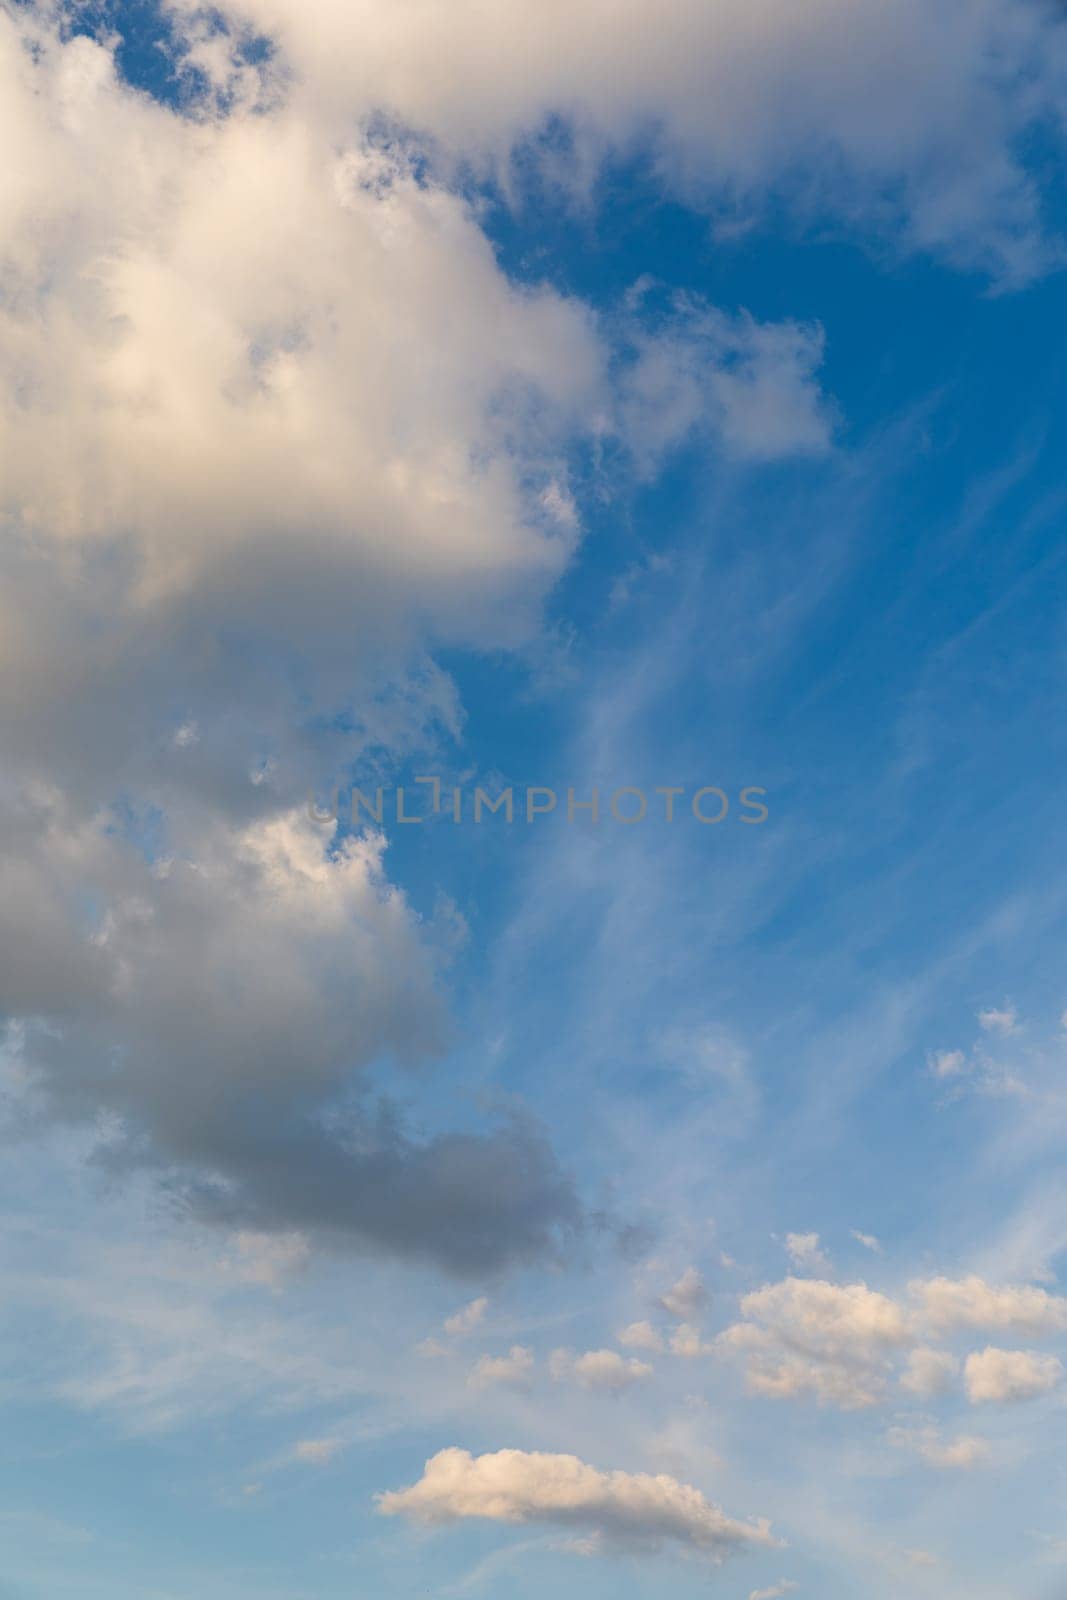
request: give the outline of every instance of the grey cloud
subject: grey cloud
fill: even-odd
[[[101,826],[65,829],[61,803],[41,804],[36,839],[21,817],[26,855],[0,911],[4,945],[21,953],[7,969],[6,1005],[22,1013],[21,1048],[31,1090],[22,1113],[92,1123],[105,1111],[111,1119],[97,1158],[116,1169],[147,1165],[167,1175],[174,1193],[199,1216],[264,1231],[307,1230],[341,1246],[385,1250],[473,1276],[551,1255],[582,1222],[580,1202],[542,1134],[516,1115],[490,1132],[449,1132],[418,1141],[405,1133],[389,1104],[369,1109],[360,1071],[384,1056],[413,1066],[442,1049],[448,1031],[431,950],[403,898],[384,878],[378,842],[351,839],[327,858],[319,831],[299,812],[238,828],[221,823],[199,839],[198,857],[154,866]]]
[[[354,1244],[437,1264],[456,1274],[473,1278],[552,1258],[581,1225],[582,1213],[571,1182],[559,1165],[548,1141],[530,1124],[514,1118],[490,1135],[446,1134],[420,1144],[409,1139],[387,1116],[349,1129],[348,1141],[313,1124],[250,1133],[245,1127],[207,1129],[199,1158],[220,1166],[229,1180],[225,1185],[185,1184],[182,1190],[195,1212],[207,1220],[268,1230],[301,1227],[339,1245]]]

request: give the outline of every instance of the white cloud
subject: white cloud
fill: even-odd
[[[1018,1022],[1017,1012],[1014,1006],[1009,1005],[1003,1008],[987,1008],[979,1012],[977,1020],[983,1031],[1004,1035],[1008,1035],[1016,1031]]]
[[[722,1350],[739,1354],[745,1361],[747,1381],[752,1391],[778,1400],[812,1394],[821,1402],[849,1410],[875,1405],[884,1395],[888,1357],[911,1341],[907,1321],[899,1305],[861,1283],[841,1286],[821,1281],[790,1278],[744,1296],[740,1304],[744,1320],[726,1329],[717,1342]]]
[[[900,1380],[902,1388],[919,1398],[928,1399],[944,1394],[950,1389],[959,1371],[959,1360],[949,1352],[921,1346],[910,1354],[906,1370]]]
[[[660,1305],[680,1321],[691,1321],[696,1319],[707,1305],[708,1293],[703,1280],[697,1269],[691,1266],[684,1272],[682,1276],[660,1299]]]
[[[330,1464],[344,1447],[343,1441],[335,1438],[326,1438],[300,1441],[295,1447],[294,1452],[295,1459],[300,1463],[319,1466]]]
[[[496,1357],[484,1355],[477,1360],[468,1377],[468,1385],[473,1388],[481,1389],[498,1386],[523,1389],[529,1387],[536,1363],[533,1353],[528,1347],[514,1345],[506,1356]]]
[[[545,286],[515,286],[502,271],[472,206],[393,145],[387,153],[360,130],[380,105],[378,83],[337,128],[317,90],[183,115],[123,85],[109,49],[84,37],[62,40],[39,5],[0,13],[0,134],[27,159],[5,182],[1,243],[9,277],[0,329],[0,421],[9,444],[2,511],[8,528],[0,574],[0,720],[8,758],[103,785],[118,765],[143,782],[234,786],[278,743],[274,779],[290,802],[311,775],[294,744],[307,699],[287,693],[285,663],[326,712],[402,679],[410,654],[424,637],[491,646],[523,642],[581,533],[571,461],[575,442],[619,439],[646,471],[694,430],[749,458],[825,446],[828,422],[813,376],[822,356],[819,330],[761,323],[686,299],[645,327],[640,310],[603,316]],[[177,705],[199,738],[167,763],[159,746]],[[218,644],[222,619],[243,644],[229,653]],[[95,741],[73,737],[91,715]]]
[[[940,1050],[929,1054],[927,1059],[930,1072],[935,1078],[943,1080],[961,1076],[969,1070],[969,1064],[963,1052],[959,1050]]]
[[[876,1236],[854,1229],[851,1232],[851,1236],[866,1249],[876,1254],[883,1254],[883,1246]]]
[[[635,1358],[626,1359],[610,1349],[593,1350],[577,1355],[561,1349],[553,1352],[550,1362],[551,1375],[558,1381],[572,1378],[589,1390],[618,1394],[652,1377],[653,1369],[650,1365]]]
[[[822,1274],[830,1270],[829,1258],[820,1247],[820,1236],[815,1232],[805,1234],[789,1233],[786,1237],[786,1250],[795,1266],[804,1270]]]
[[[673,443],[712,421],[713,433],[735,458],[757,461],[795,455],[817,455],[827,450],[832,434],[832,417],[822,402],[815,379],[824,357],[822,329],[793,323],[759,325],[749,317],[732,318],[683,296],[674,300],[674,326],[648,333],[636,329],[631,337],[632,358],[621,376],[619,399],[620,433],[633,446],[639,467],[653,470]]]
[[[702,1339],[699,1329],[691,1324],[682,1323],[674,1331],[671,1338],[670,1347],[672,1354],[691,1359],[711,1353],[714,1347]]]
[[[796,1591],[800,1587],[797,1583],[783,1579],[777,1583],[764,1588],[752,1590],[749,1596],[749,1600],[782,1600],[783,1597]]]
[[[488,1309],[489,1302],[486,1297],[479,1297],[469,1303],[444,1322],[444,1330],[449,1336],[459,1338],[467,1336],[481,1325]]]
[[[923,1317],[934,1328],[941,1332],[986,1329],[1039,1336],[1067,1329],[1067,1299],[1033,1286],[1009,1287],[991,1285],[976,1275],[957,1280],[941,1277],[911,1282],[908,1290],[919,1303]]]
[[[935,7],[911,0],[818,0],[799,8],[777,0],[755,9],[745,0],[721,0],[711,11],[702,0],[634,0],[620,35],[610,0],[515,0],[502,12],[461,0],[447,8],[409,7],[384,19],[374,0],[333,0],[318,7],[312,29],[298,0],[225,0],[224,13],[274,38],[293,73],[296,98],[317,103],[338,128],[375,109],[429,134],[448,155],[493,164],[504,175],[515,143],[540,132],[553,114],[569,121],[576,141],[566,164],[544,157],[554,178],[590,186],[602,156],[654,128],[657,169],[678,193],[732,219],[754,217],[769,198],[792,200],[803,214],[832,215],[855,227],[892,232],[910,246],[1017,281],[1046,266],[1055,254],[1043,234],[1040,199],[1020,152],[1028,130],[1055,115],[1062,102],[1062,40],[1051,12],[1002,0],[948,0]]]
[[[927,1427],[919,1430],[896,1428],[890,1430],[888,1437],[893,1446],[907,1450],[916,1455],[927,1464],[942,1470],[968,1470],[987,1464],[992,1456],[987,1441],[966,1434],[946,1440],[936,1428]]]
[[[379,1511],[386,1515],[406,1515],[423,1522],[438,1523],[477,1518],[510,1523],[544,1522],[591,1533],[610,1545],[655,1547],[665,1543],[677,1544],[719,1560],[736,1550],[751,1546],[764,1547],[774,1544],[767,1521],[741,1522],[729,1517],[697,1490],[663,1474],[656,1476],[600,1471],[573,1456],[505,1450],[477,1457],[462,1449],[446,1449],[427,1462],[422,1478],[410,1488],[377,1496]]]
[[[624,1348],[640,1350],[651,1353],[663,1352],[664,1346],[663,1336],[646,1320],[631,1324],[618,1333],[618,1341]]]
[[[989,1403],[1014,1403],[1047,1394],[1059,1385],[1064,1371],[1062,1363],[1054,1357],[1029,1351],[1011,1351],[988,1347],[984,1351],[971,1353],[965,1362],[964,1375],[968,1397],[972,1404]]]

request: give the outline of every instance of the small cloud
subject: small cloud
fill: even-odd
[[[1021,1402],[1047,1394],[1057,1387],[1063,1377],[1064,1367],[1057,1358],[1030,1351],[1011,1351],[988,1347],[984,1351],[972,1353],[965,1362],[964,1375],[968,1398],[972,1404],[993,1403],[1004,1404]]]
[[[1067,1562],[1067,1539],[1038,1532],[1031,1532],[1028,1536],[1043,1546],[1046,1552],[1046,1559],[1053,1562]]]
[[[182,749],[191,747],[199,742],[200,734],[196,721],[188,721],[180,726],[173,735],[172,743],[175,748]]]
[[[965,1054],[959,1050],[941,1050],[927,1054],[927,1064],[931,1075],[938,1080],[949,1080],[963,1075],[970,1069]]]
[[[1013,1005],[1007,1005],[1002,1009],[990,1008],[979,1011],[977,1019],[983,1031],[1003,1035],[1008,1035],[1016,1031],[1018,1023],[1017,1011]]]
[[[529,1348],[517,1345],[512,1347],[507,1355],[500,1357],[482,1356],[477,1362],[468,1377],[468,1387],[479,1389],[497,1386],[524,1389],[529,1387],[535,1364],[533,1352]]]
[[[343,1448],[343,1442],[335,1437],[315,1440],[305,1440],[298,1443],[294,1450],[294,1459],[304,1464],[320,1466],[328,1465],[339,1453]]]
[[[820,1247],[820,1236],[815,1232],[804,1234],[791,1233],[786,1235],[785,1248],[795,1266],[801,1269],[825,1274],[830,1271],[831,1265],[828,1257]]]
[[[1050,1294],[1040,1287],[991,1285],[976,1274],[960,1279],[938,1278],[912,1281],[908,1291],[920,1303],[922,1314],[931,1327],[941,1332],[984,1329],[1011,1332],[1019,1336],[1040,1337],[1067,1330],[1067,1298]]]
[[[853,1229],[850,1235],[866,1249],[873,1253],[880,1254],[884,1253],[882,1244],[876,1236]]]
[[[748,1386],[753,1392],[779,1401],[808,1395],[845,1410],[860,1410],[877,1404],[884,1394],[889,1361],[895,1352],[911,1345],[913,1335],[901,1306],[862,1283],[841,1285],[813,1279],[792,1277],[743,1296],[740,1304],[742,1319],[720,1334],[716,1345],[725,1353],[738,1355],[744,1362]]]
[[[575,1356],[569,1351],[561,1349],[553,1352],[550,1361],[550,1373],[557,1382],[572,1378],[588,1390],[618,1394],[653,1375],[653,1367],[635,1358],[626,1359],[614,1351],[606,1349],[591,1351]]]
[[[988,1441],[964,1434],[951,1439],[944,1439],[937,1428],[928,1427],[915,1430],[896,1428],[889,1430],[888,1440],[894,1447],[908,1450],[927,1464],[941,1470],[970,1470],[988,1463],[991,1454]]]
[[[640,1321],[631,1324],[618,1334],[618,1343],[628,1349],[642,1350],[651,1353],[663,1352],[665,1340],[649,1321]]]
[[[481,1325],[487,1313],[489,1302],[485,1296],[472,1301],[444,1322],[444,1331],[451,1337],[458,1338],[467,1336]]]
[[[702,1340],[699,1329],[689,1323],[681,1323],[672,1336],[670,1347],[672,1354],[687,1358],[695,1358],[711,1353],[712,1346]]]
[[[777,1583],[765,1588],[751,1590],[748,1600],[781,1600],[785,1596],[796,1591],[800,1587],[797,1583],[784,1579]]]
[[[541,493],[540,502],[547,516],[560,527],[575,531],[580,523],[577,507],[573,497],[565,485],[553,480]]]
[[[707,1305],[708,1293],[700,1273],[693,1267],[689,1267],[679,1280],[660,1299],[661,1306],[680,1321],[694,1321]]]

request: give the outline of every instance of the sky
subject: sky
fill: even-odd
[[[1065,744],[1067,437],[1067,14],[1047,0],[655,0],[0,0],[0,707],[0,1600],[608,1600],[780,1600],[1067,1600],[1067,1046]]]

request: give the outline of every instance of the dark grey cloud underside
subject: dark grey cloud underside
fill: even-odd
[[[525,1120],[514,1118],[488,1135],[446,1134],[418,1144],[398,1130],[361,1130],[357,1146],[311,1123],[283,1129],[207,1129],[204,1150],[224,1176],[224,1182],[190,1181],[182,1189],[195,1213],[208,1220],[269,1231],[296,1228],[319,1234],[336,1245],[366,1248],[435,1264],[454,1274],[475,1278],[550,1258],[582,1225],[582,1210],[569,1177],[563,1172],[547,1139]]]

